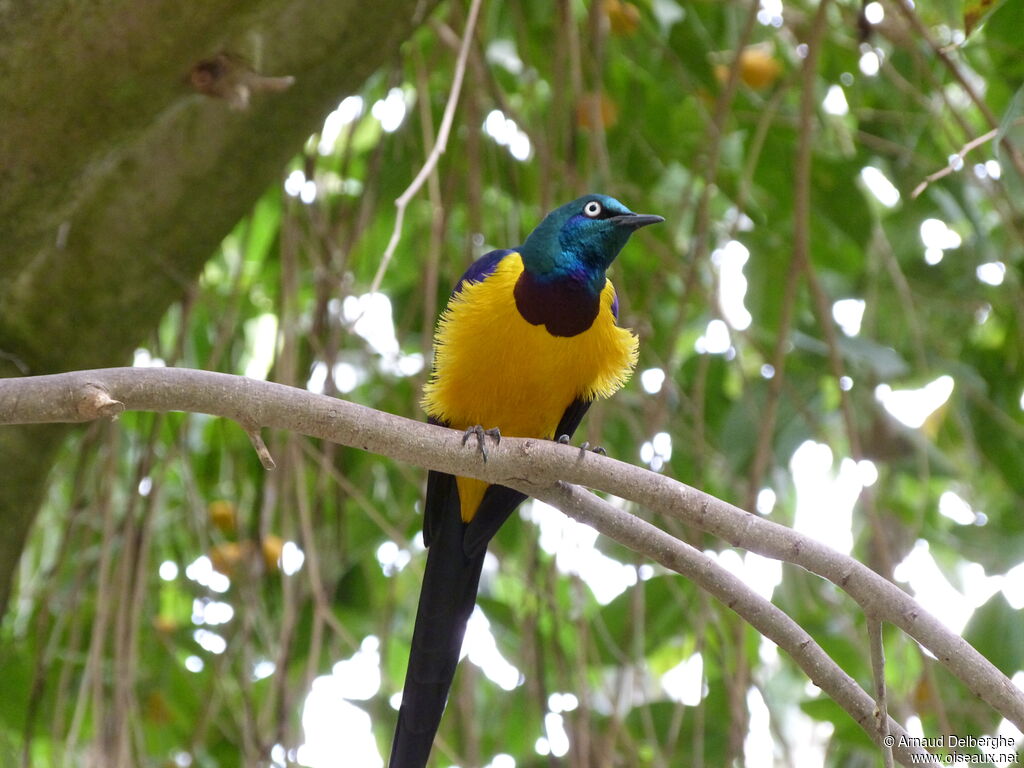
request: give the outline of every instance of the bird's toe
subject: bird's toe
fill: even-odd
[[[463,434],[462,444],[465,446],[470,437],[476,437],[477,443],[477,448],[484,462],[488,461],[488,455],[486,446],[485,437],[490,437],[494,440],[496,444],[500,443],[501,436],[499,428],[485,429],[479,424],[466,429]]]

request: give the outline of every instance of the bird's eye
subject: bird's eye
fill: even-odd
[[[589,218],[596,219],[603,213],[603,206],[598,202],[593,200],[586,203],[583,210],[583,214]]]

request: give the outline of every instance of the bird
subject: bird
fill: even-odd
[[[473,436],[485,462],[487,441],[509,436],[569,441],[593,400],[610,396],[627,382],[637,362],[638,338],[618,323],[618,298],[606,271],[636,229],[664,221],[661,216],[634,213],[614,197],[590,193],[551,211],[517,248],[490,251],[472,263],[456,285],[435,327],[433,371],[424,387],[422,403],[429,422],[464,431],[463,445]],[[424,506],[423,535],[427,556],[404,686],[388,768],[425,768],[455,674],[468,619],[473,611],[488,543],[526,495],[500,485],[430,470]]]

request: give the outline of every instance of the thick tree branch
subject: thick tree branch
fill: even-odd
[[[948,629],[907,594],[859,562],[793,530],[758,517],[675,480],[641,468],[545,440],[507,438],[490,450],[485,464],[476,451],[466,451],[459,432],[391,415],[349,402],[277,384],[199,370],[115,368],[0,381],[0,424],[82,422],[94,417],[98,400],[108,412],[114,408],[97,390],[131,410],[202,412],[231,418],[251,429],[253,425],[292,431],[348,445],[428,468],[513,486],[528,484],[534,489],[561,488],[560,481],[599,489],[684,521],[744,549],[798,565],[833,582],[851,596],[868,615],[896,625],[924,646],[974,693],[1018,727],[1024,729],[1024,694],[971,645]],[[645,544],[643,551],[657,560],[660,551]],[[543,498],[544,490],[531,491]]]

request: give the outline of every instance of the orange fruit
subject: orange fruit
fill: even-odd
[[[274,534],[269,534],[263,538],[262,545],[262,551],[265,565],[268,572],[274,572],[278,571],[284,542],[280,537]]]
[[[156,724],[165,725],[171,722],[173,718],[172,712],[164,696],[158,691],[152,691],[146,696],[143,706],[143,714],[146,719]]]
[[[210,549],[209,556],[214,569],[215,570],[225,575],[232,575],[239,563],[242,561],[244,554],[242,546],[236,542],[226,542],[215,545]]]
[[[598,93],[591,92],[582,95],[576,104],[575,115],[578,127],[585,130],[595,130],[595,117],[599,117],[602,126],[606,129],[613,127],[618,122],[618,106],[604,92]]]
[[[152,622],[154,629],[161,634],[168,634],[174,631],[178,628],[178,624],[172,617],[162,614],[155,617]]]
[[[237,529],[237,513],[235,505],[230,501],[221,499],[210,502],[208,506],[208,516],[211,523],[222,532],[226,534],[234,533]]]
[[[638,30],[640,19],[640,13],[638,7],[633,3],[622,0],[605,0],[602,8],[608,20],[611,33],[616,36],[631,36]]]
[[[739,77],[748,86],[756,90],[764,89],[772,85],[778,78],[782,72],[782,63],[761,47],[748,47],[741,52],[739,58]],[[725,83],[729,76],[729,66],[725,64],[719,64],[714,67],[715,78],[721,83]]]

